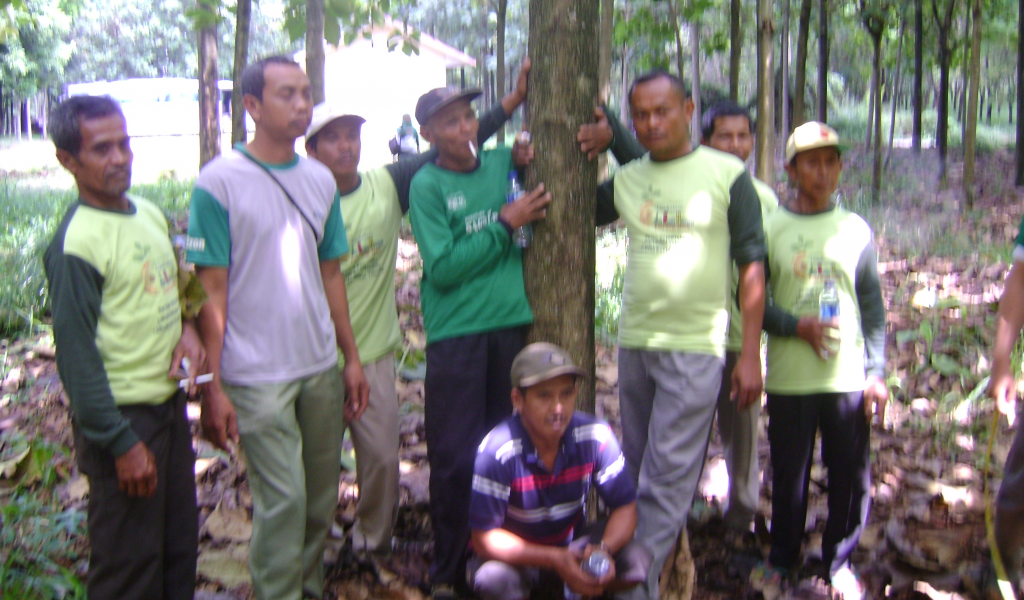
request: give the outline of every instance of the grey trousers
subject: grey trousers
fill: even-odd
[[[646,583],[621,596],[630,599],[658,598],[660,572],[680,530],[685,525],[702,469],[708,436],[714,416],[725,358],[702,354],[621,348],[619,355],[620,406],[624,453],[628,470],[638,485],[638,522],[635,539],[652,552],[653,558]]]
[[[738,410],[736,403],[730,399],[731,387],[731,376],[739,353],[728,351],[722,375],[722,382],[717,402],[717,428],[723,444],[724,456],[729,478],[729,496],[724,518],[726,525],[733,530],[747,531],[757,510],[760,490],[760,472],[758,460],[758,432],[760,404],[756,403],[743,410]]]

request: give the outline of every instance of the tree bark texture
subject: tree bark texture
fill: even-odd
[[[784,4],[783,13],[783,20],[781,40],[781,49],[780,66],[782,82],[782,102],[779,108],[781,112],[781,125],[782,139],[785,140],[792,128],[791,120],[792,116],[792,90],[790,82],[790,68],[791,56],[790,52],[791,38],[791,0],[783,0]]]
[[[923,64],[924,52],[923,0],[914,0],[915,53],[914,60],[913,102],[912,133],[912,149],[915,154],[920,155],[922,147],[923,121],[923,88],[924,68]],[[1024,0],[1020,0],[1023,7]]]
[[[200,168],[220,155],[220,108],[218,82],[218,67],[217,28],[214,23],[200,29],[198,33],[200,134]]]
[[[305,38],[306,60],[306,73],[310,80],[313,102],[319,104],[325,101],[325,44],[324,37],[325,15],[325,0],[307,0],[306,11],[306,34]]]
[[[594,100],[598,92],[598,52],[593,42],[598,36],[599,0],[530,0],[529,52],[532,62],[528,116],[537,156],[528,173],[529,190],[542,181],[553,198],[545,220],[534,224],[535,240],[524,256],[525,287],[535,318],[528,341],[548,341],[563,347],[588,374],[581,384],[576,407],[593,414],[595,405],[594,379],[595,359],[594,317],[595,297],[595,214],[597,165],[580,152],[575,139],[579,125],[592,120]]]
[[[729,98],[734,102],[738,102],[739,98],[739,83],[743,40],[741,15],[742,17],[742,0],[731,0],[730,11],[730,51],[729,84]]]
[[[505,77],[506,66],[505,61],[505,47],[507,4],[508,0],[497,0],[496,13],[496,46],[495,50],[496,60],[496,88],[495,95],[499,102],[504,95],[506,90]],[[497,141],[498,145],[504,145],[505,141],[505,129],[504,125],[498,129],[497,136]]]
[[[948,125],[949,114],[951,49],[949,39],[953,24],[953,15],[955,11],[956,0],[950,0],[940,7],[940,0],[933,0],[932,5],[933,13],[936,23],[938,42],[938,60],[940,72],[937,106],[936,146],[939,157],[939,175],[940,183],[944,185],[947,179]]]
[[[903,51],[906,28],[906,16],[902,15],[900,21],[900,28],[898,48],[895,66],[895,77],[894,86],[891,95],[891,114],[886,157],[885,160],[885,168],[888,168],[889,161],[892,153],[894,141],[895,124],[897,112],[897,107],[902,91],[902,69]]]
[[[601,0],[601,13],[599,47],[599,69],[598,73],[599,85],[599,100],[607,105],[610,98],[610,84],[612,64],[612,48],[614,33],[614,0]],[[604,152],[598,158],[598,167],[599,177],[604,178],[608,172],[608,153]],[[627,102],[624,97],[621,102]]]
[[[233,69],[233,90],[231,102],[232,128],[231,138],[232,144],[243,143],[247,140],[246,124],[241,81],[242,73],[247,65],[251,15],[251,6],[252,0],[237,0],[236,21],[235,50]]]
[[[976,138],[978,115],[978,105],[981,70],[981,58],[980,54],[983,29],[983,0],[974,0],[972,14],[972,35],[969,68],[969,88],[967,101],[964,146],[964,165],[962,181],[967,210],[973,209],[975,197],[975,170]]]
[[[793,102],[793,119],[792,123],[793,129],[806,122],[806,69],[810,21],[812,5],[812,0],[801,0],[798,29]]]
[[[874,107],[871,122],[874,133],[872,180],[872,203],[877,204],[880,199],[880,192],[882,173],[882,96],[881,92],[882,88],[881,80],[882,76],[882,39],[883,27],[879,26],[877,30],[872,32],[874,51],[874,70],[873,87]]]
[[[819,54],[818,77],[818,121],[826,123],[828,119],[828,87],[830,34],[829,33],[829,5],[828,0],[820,0],[819,9],[819,25],[818,38]]]
[[[773,58],[775,29],[773,15],[773,2],[769,0],[758,0],[757,5],[758,20],[757,35],[757,51],[758,77],[756,137],[756,176],[770,186],[774,183],[775,166],[774,161],[775,138],[774,117],[774,62]]]

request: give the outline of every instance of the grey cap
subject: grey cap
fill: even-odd
[[[511,381],[513,388],[529,387],[565,374],[571,374],[581,378],[585,375],[585,371],[575,365],[567,352],[552,343],[538,342],[527,346],[516,355],[511,368]]]
[[[463,90],[452,87],[446,88],[436,88],[424,94],[419,98],[415,111],[417,121],[422,125],[443,108],[461,99],[467,99],[471,101],[483,94],[479,88]]]

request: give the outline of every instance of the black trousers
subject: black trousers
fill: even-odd
[[[490,429],[512,414],[510,372],[513,359],[525,344],[525,326],[442,340],[428,345],[426,351],[427,366],[425,382],[425,429],[430,467],[430,512],[434,536],[434,557],[430,572],[432,583],[464,587],[466,583],[466,557],[470,537],[468,518],[472,478],[477,447]]]
[[[80,471],[89,479],[88,529],[91,554],[87,583],[89,600],[191,600],[194,596],[197,558],[198,520],[194,474],[195,457],[185,410],[185,394],[178,394],[160,405],[121,406],[120,411],[129,421],[134,432],[155,456],[158,472],[158,483],[155,495],[150,498],[131,498],[119,490],[114,456],[108,451],[86,440],[78,428],[74,428],[77,459]]]
[[[828,515],[822,541],[822,559],[832,575],[849,560],[867,521],[870,504],[870,426],[864,413],[862,392],[800,395],[768,394],[767,407],[769,416],[768,431],[773,473],[771,537],[772,542],[769,560],[775,567],[790,568],[797,566],[805,527],[811,466],[816,433],[820,428],[822,457],[828,473]]]

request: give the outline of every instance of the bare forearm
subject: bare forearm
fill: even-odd
[[[637,521],[636,502],[620,507],[612,512],[608,520],[602,540],[610,552],[614,555],[633,539]]]
[[[227,304],[227,296],[226,269],[200,268],[198,272],[198,276],[208,296],[208,300],[204,304],[196,320],[197,329],[201,340],[207,351],[207,359],[209,370],[213,375],[215,384],[220,386],[220,369],[226,326]]]
[[[507,116],[511,116],[515,109],[519,107],[525,99],[525,95],[516,90],[514,90],[504,96],[501,101],[501,105],[506,115]]]
[[[739,266],[739,305],[743,329],[742,348],[741,353],[760,356],[760,342],[765,303],[765,282],[763,262],[758,261]]]
[[[351,324],[347,299],[347,292],[344,280],[336,261],[330,261],[322,264],[323,284],[336,334],[337,344],[344,357],[346,364],[361,364],[358,353]]]
[[[1021,263],[1015,262],[1006,281],[1006,286],[1000,304],[997,319],[995,340],[992,349],[993,372],[1000,370],[1008,374],[1010,367],[1010,358],[1024,324],[1024,267]]]

